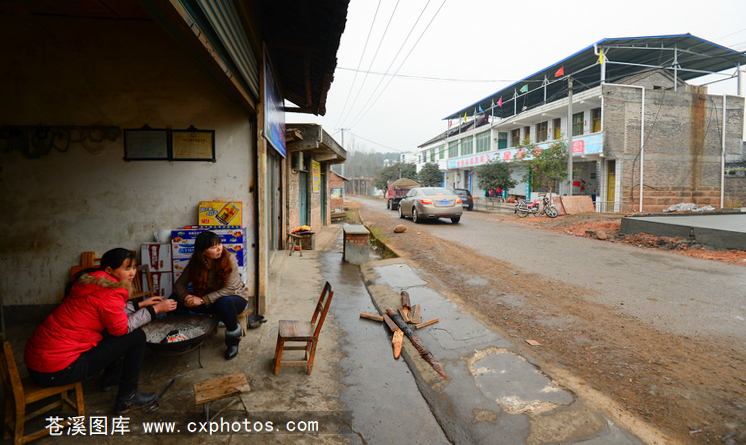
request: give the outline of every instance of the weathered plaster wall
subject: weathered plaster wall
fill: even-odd
[[[187,54],[155,24],[143,21],[119,21],[4,15],[0,16],[0,51],[5,59],[0,66],[0,98],[0,125],[113,126],[123,129],[143,127],[185,129],[191,126],[215,130],[217,162],[124,161],[122,133],[115,140],[71,145],[64,153],[54,150],[38,159],[27,159],[18,151],[9,151],[8,141],[0,140],[0,205],[2,209],[0,248],[0,268],[3,305],[58,303],[71,266],[80,263],[80,252],[93,250],[100,254],[114,246],[139,250],[140,243],[153,241],[153,231],[197,224],[197,203],[202,200],[244,201],[244,224],[248,224],[250,272],[255,257],[253,183],[255,175],[255,133],[249,112],[227,99]]]

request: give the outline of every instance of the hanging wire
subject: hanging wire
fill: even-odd
[[[365,116],[380,98],[394,77],[390,77],[388,82],[381,91],[371,105],[368,108],[367,105],[376,93],[384,78],[383,77],[367,102],[363,107],[364,111],[358,114],[358,115],[349,126],[350,127],[354,126],[361,118]],[[429,22],[405,57],[400,64],[395,73],[398,73],[399,71],[418,44],[437,16],[445,4],[447,0],[443,0],[443,2]],[[416,25],[424,13],[430,0],[428,2],[410,31],[405,41],[408,40]],[[385,71],[389,71],[394,62],[398,56],[404,45],[402,45],[389,66]]]

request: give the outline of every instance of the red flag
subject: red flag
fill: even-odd
[[[450,119],[449,122],[449,129],[452,125],[452,123]]]
[[[554,77],[559,77],[563,75],[564,75],[564,66],[562,66],[554,75]]]
[[[502,97],[500,97],[497,103],[498,106],[501,107],[502,107]]]

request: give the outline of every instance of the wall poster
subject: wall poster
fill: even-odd
[[[316,161],[312,160],[311,163],[312,175],[313,187],[312,191],[315,193],[320,193],[320,164]]]

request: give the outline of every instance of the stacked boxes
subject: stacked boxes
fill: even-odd
[[[217,226],[213,227],[204,227],[172,230],[171,239],[171,250],[173,277],[174,281],[180,277],[194,252],[194,243],[197,236],[201,233],[208,230],[213,232],[220,236],[223,247],[235,254],[238,262],[239,272],[244,282],[247,282],[247,268],[245,259],[246,243],[245,228],[237,226]]]
[[[171,270],[172,266],[171,243],[145,243],[141,245],[141,264],[148,264],[153,281],[153,288],[154,296],[160,296],[167,298],[173,291],[173,280]],[[147,285],[147,280],[144,275],[142,282],[144,286]]]

